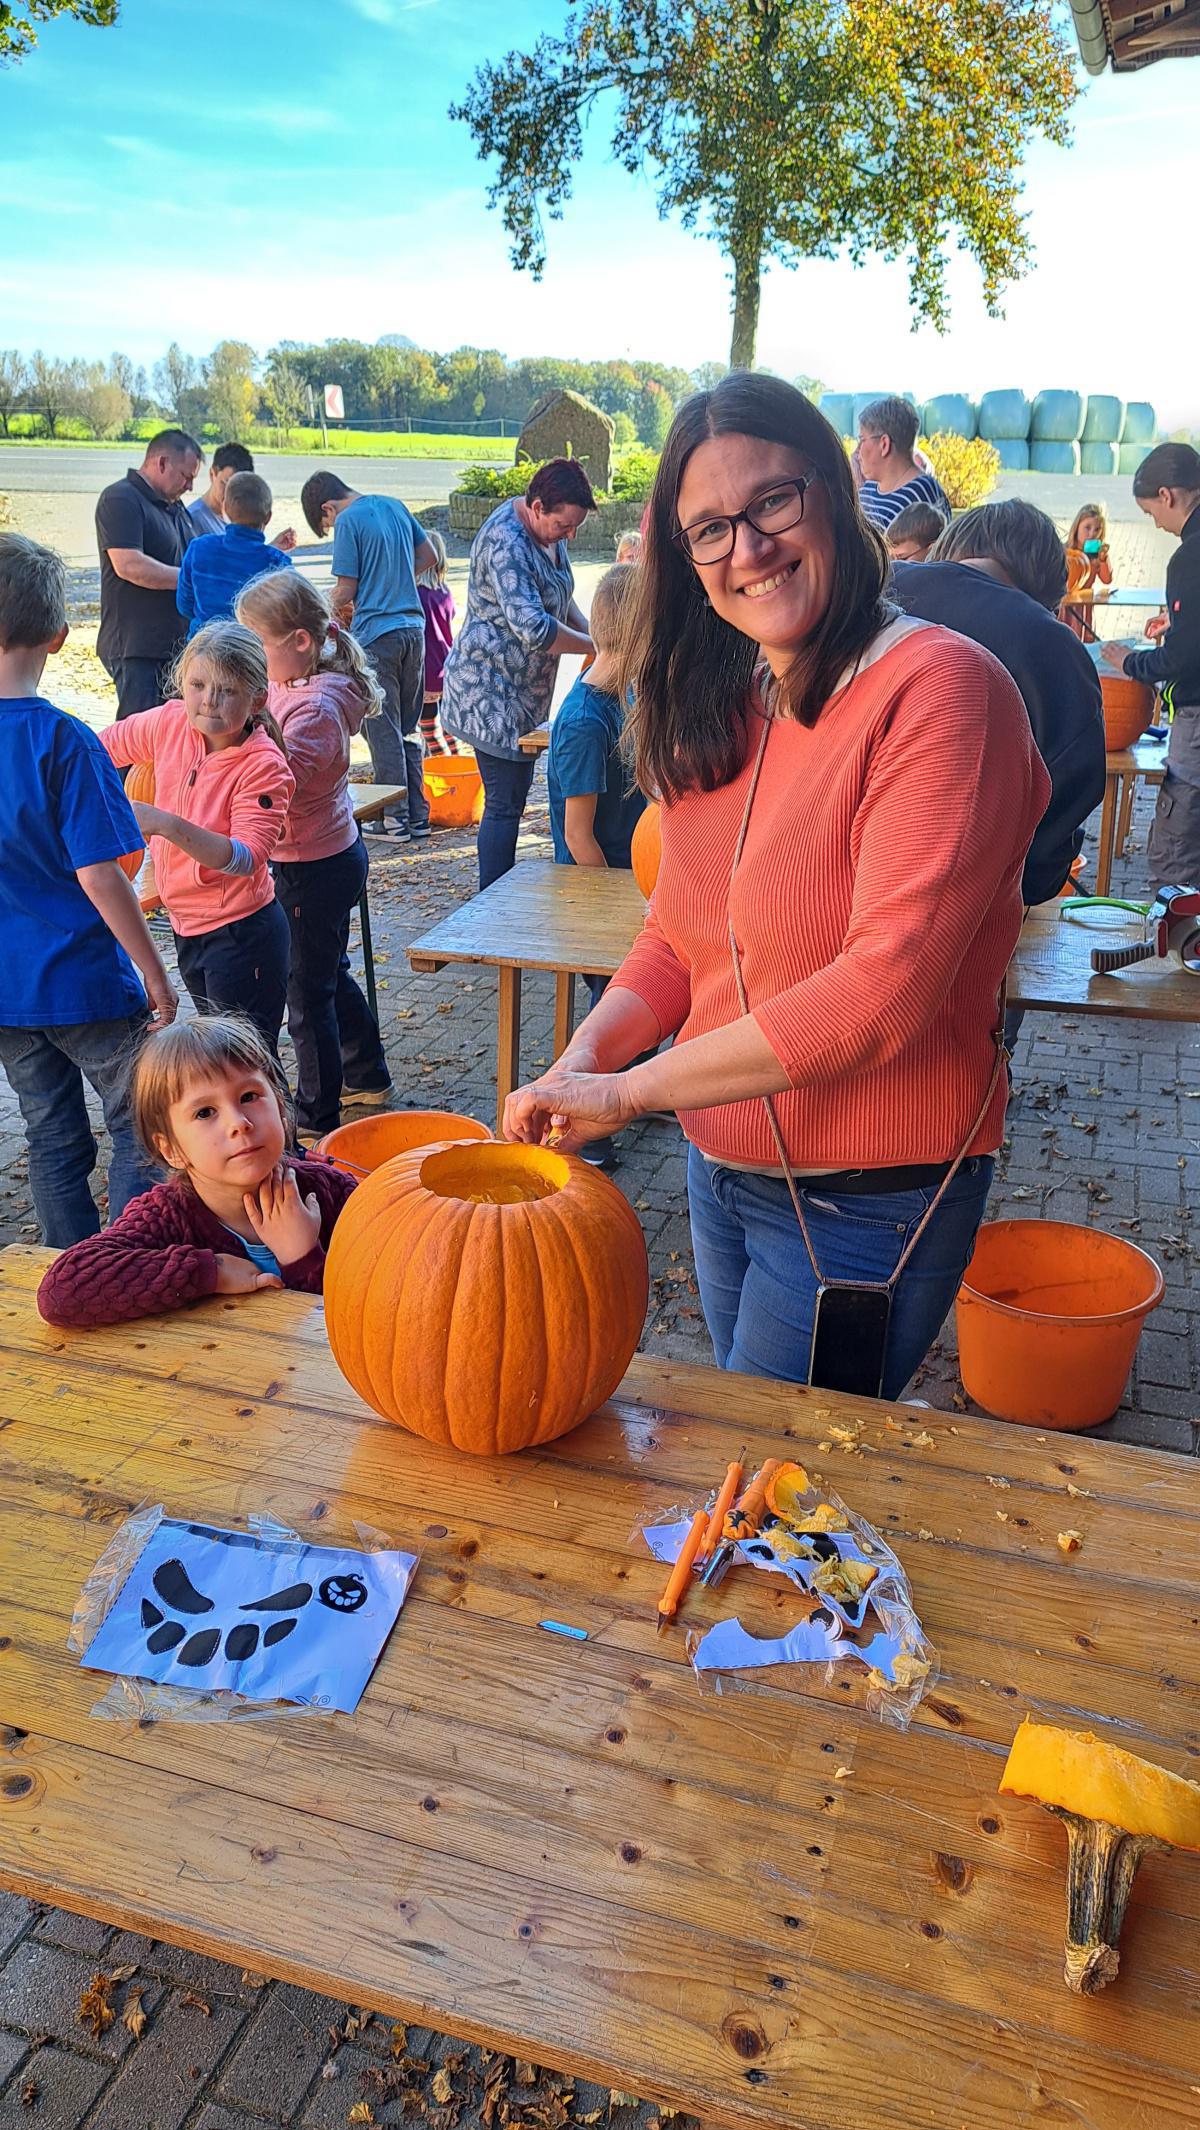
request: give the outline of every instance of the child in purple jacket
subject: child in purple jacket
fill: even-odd
[[[425,658],[424,703],[420,723],[426,754],[459,754],[459,743],[443,731],[439,714],[445,661],[452,644],[452,622],[455,610],[453,597],[446,583],[446,553],[444,541],[436,531],[429,531],[426,536],[436,555],[436,565],[417,578],[418,593],[425,616]]]

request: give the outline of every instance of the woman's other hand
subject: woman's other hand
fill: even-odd
[[[1125,640],[1110,640],[1103,644],[1101,653],[1102,661],[1107,666],[1122,670],[1126,658],[1136,647],[1133,643]]]
[[[1144,636],[1153,641],[1160,639],[1167,631],[1170,626],[1169,616],[1164,612],[1150,618],[1145,625]]]
[[[537,1145],[552,1140],[554,1147],[570,1153],[594,1139],[614,1135],[638,1115],[625,1073],[580,1073],[554,1067],[540,1079],[510,1094],[505,1105],[503,1128],[505,1138]]]

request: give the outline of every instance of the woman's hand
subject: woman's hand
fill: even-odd
[[[570,1153],[592,1140],[616,1134],[639,1114],[625,1073],[595,1073],[564,1070],[560,1063],[531,1085],[517,1090],[506,1099],[503,1125],[504,1137],[536,1145],[545,1143],[552,1136],[554,1146]]]
[[[275,1275],[258,1269],[251,1260],[230,1253],[216,1252],[217,1274],[216,1293],[226,1295],[249,1293],[261,1289],[281,1289],[283,1282]]]
[[[1166,633],[1170,626],[1170,621],[1167,613],[1161,613],[1146,621],[1144,633],[1145,637],[1153,641],[1157,641]]]
[[[1104,663],[1119,670],[1123,668],[1125,659],[1135,647],[1133,643],[1122,640],[1110,640],[1103,644],[1101,654]]]
[[[294,1171],[278,1163],[255,1193],[244,1195],[245,1211],[259,1239],[283,1265],[294,1264],[306,1257],[319,1241],[321,1222],[319,1206],[315,1194],[301,1200]]]

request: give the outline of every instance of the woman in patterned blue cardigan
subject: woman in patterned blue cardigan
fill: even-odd
[[[579,461],[556,458],[536,471],[523,498],[503,502],[484,523],[471,550],[466,617],[444,668],[441,714],[445,730],[474,749],[484,786],[485,806],[478,833],[479,886],[482,890],[513,867],[519,827],[536,766],[536,757],[521,754],[517,740],[548,719],[559,656],[592,653],[587,621],[576,603],[567,545],[596,500]]]

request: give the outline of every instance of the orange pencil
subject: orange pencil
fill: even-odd
[[[722,1535],[726,1517],[742,1484],[743,1470],[742,1458],[745,1449],[729,1465],[710,1516],[708,1525],[697,1556],[698,1564],[704,1566]]]
[[[704,1509],[695,1513],[689,1534],[675,1563],[658,1607],[658,1633],[662,1632],[673,1620],[688,1582],[701,1540],[708,1526],[708,1514]]]

